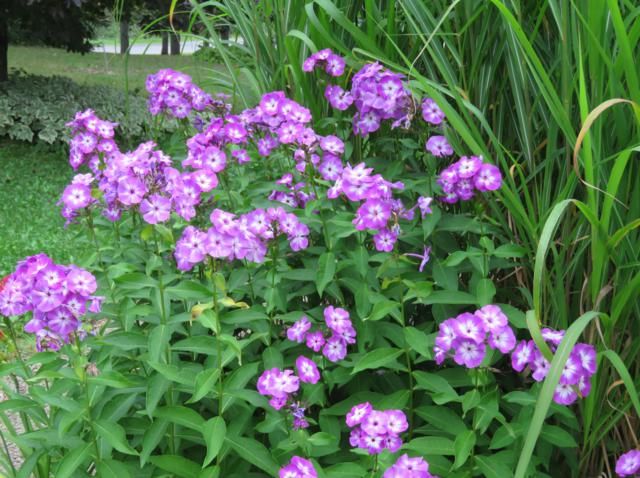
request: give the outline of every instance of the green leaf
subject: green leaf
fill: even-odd
[[[474,430],[469,430],[462,433],[456,437],[454,445],[455,453],[455,459],[453,469],[457,469],[465,464],[472,452],[476,442],[476,436]]]
[[[449,290],[438,290],[433,292],[427,297],[422,299],[418,299],[417,302],[428,305],[436,304],[455,305],[475,305],[477,300],[475,296],[466,292]]]
[[[355,365],[352,374],[354,374],[367,369],[375,369],[384,367],[394,362],[396,358],[400,356],[403,352],[401,349],[389,348],[378,348],[364,355]]]
[[[141,466],[144,466],[150,456],[164,437],[169,421],[162,419],[156,419],[146,431],[145,431],[142,443],[142,451],[140,455],[140,462]]]
[[[215,337],[204,335],[200,335],[181,340],[170,346],[172,350],[182,351],[194,353],[198,353],[208,355],[214,355],[216,352],[216,341]]]
[[[400,305],[398,302],[386,299],[384,299],[375,303],[372,310],[370,316],[363,320],[377,321],[389,315],[394,316],[397,320],[401,320],[400,311]]]
[[[157,409],[155,413],[156,417],[165,419],[171,422],[197,431],[201,430],[205,423],[205,421],[200,414],[193,410],[183,406],[176,405],[172,406],[166,406]]]
[[[460,397],[447,381],[447,380],[435,374],[422,371],[414,371],[413,374],[416,380],[417,387],[428,391],[432,392],[431,399],[438,405],[440,405],[454,401],[460,401]]]
[[[328,467],[324,470],[327,478],[361,478],[367,475],[367,470],[359,464],[351,462],[352,463],[347,462],[345,463],[339,463]]]
[[[417,452],[423,455],[436,455],[451,456],[455,455],[455,446],[453,441],[447,438],[441,437],[420,437],[412,440],[405,445],[404,448]]]
[[[319,296],[322,296],[325,288],[333,279],[336,271],[336,259],[334,253],[330,252],[325,252],[320,257],[318,261],[318,269],[316,277],[316,285]]]
[[[274,476],[278,475],[279,465],[272,457],[266,447],[254,439],[230,435],[226,434],[225,440],[235,451],[239,455],[260,469]]]
[[[99,436],[100,436],[114,448],[122,453],[133,455],[138,455],[137,451],[130,446],[126,438],[126,434],[124,428],[117,423],[105,420],[96,420],[93,424],[94,428]]]
[[[467,428],[464,422],[456,412],[449,408],[440,406],[434,406],[421,406],[416,409],[416,413],[428,423],[445,432],[454,436],[457,436],[467,432]]]
[[[225,420],[221,417],[214,417],[207,421],[202,430],[203,435],[207,446],[207,453],[202,466],[206,466],[217,457],[220,450],[224,442],[227,430]]]
[[[569,432],[562,428],[554,425],[545,424],[542,429],[540,436],[545,440],[553,445],[564,448],[575,448],[578,446],[573,436]]]
[[[121,462],[115,460],[109,459],[105,459],[98,462],[97,469],[97,476],[104,478],[126,478],[131,476],[128,468]]]
[[[479,455],[474,457],[475,462],[486,478],[509,478],[513,477],[513,472],[505,463],[501,462],[497,455],[489,456],[481,456]]]
[[[491,304],[496,293],[496,289],[494,283],[489,279],[485,278],[480,280],[476,284],[475,291],[477,299],[478,306],[482,307],[482,306],[486,305]]]
[[[150,457],[150,462],[161,469],[173,474],[178,477],[185,478],[198,478],[202,468],[199,465],[192,461],[177,455],[160,455]]]
[[[214,368],[210,368],[202,371],[196,376],[193,396],[186,403],[194,403],[199,401],[209,393],[212,391],[219,377],[219,370]]]
[[[73,476],[75,472],[91,455],[91,451],[93,447],[93,443],[87,443],[68,452],[60,462],[54,475],[58,478],[69,478]]]
[[[424,332],[417,329],[413,327],[405,327],[404,332],[405,340],[412,350],[416,352],[420,355],[428,359],[432,359],[432,352],[430,346],[429,340],[427,336]]]

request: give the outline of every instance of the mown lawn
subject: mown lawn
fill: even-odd
[[[63,148],[53,149],[22,143],[0,142],[0,277],[13,271],[16,262],[26,256],[41,252],[45,252],[57,261],[65,263],[71,262],[85,252],[89,245],[80,237],[76,238],[75,227],[64,229],[64,219],[60,216],[59,208],[56,204],[65,186],[74,174]]]
[[[127,61],[125,56],[105,53],[89,53],[85,54],[73,53],[60,49],[40,47],[10,46],[8,54],[9,69],[20,69],[32,74],[48,76],[57,75],[69,77],[81,84],[93,84],[108,85],[119,88],[125,88],[125,71],[128,76],[130,90],[144,90],[144,82],[147,76],[162,68],[171,68],[184,71],[189,74],[199,83],[210,77],[215,66],[199,61],[191,55],[179,56],[144,55],[130,55]]]

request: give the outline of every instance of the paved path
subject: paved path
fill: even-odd
[[[157,41],[142,40],[133,44],[130,48],[130,54],[135,55],[161,55],[161,43]],[[95,45],[91,51],[103,53],[111,53],[120,54],[120,47],[118,43],[114,42],[105,42],[107,43]],[[195,52],[200,46],[202,42],[195,40],[185,40],[181,42],[181,53],[184,55],[189,55]]]

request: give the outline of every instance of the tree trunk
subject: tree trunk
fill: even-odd
[[[173,55],[180,55],[180,35],[176,32],[171,32],[170,35],[170,54]]]
[[[120,54],[125,54],[129,47],[129,22],[127,18],[122,18],[120,22]]]
[[[9,40],[8,35],[8,27],[7,22],[8,12],[0,10],[0,82],[8,80],[8,44]]]
[[[169,44],[168,37],[168,33],[165,31],[161,33],[162,42],[161,51],[161,55],[168,55]]]

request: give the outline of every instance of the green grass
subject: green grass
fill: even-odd
[[[57,261],[64,263],[71,262],[86,251],[89,245],[82,237],[76,237],[76,227],[64,228],[64,220],[60,215],[60,209],[56,204],[65,186],[73,175],[73,171],[68,164],[66,154],[62,149],[53,150],[28,144],[4,142],[0,144],[0,223],[2,227],[2,240],[0,240],[0,276],[4,276],[12,271],[17,261],[29,255],[44,252]]]
[[[124,88],[125,69],[125,56],[105,53],[90,53],[84,54],[68,52],[60,49],[40,47],[10,46],[8,54],[9,68],[14,69],[22,69],[28,73],[49,76],[57,75],[69,77],[80,84],[95,85],[107,85],[119,88]],[[131,55],[128,60],[129,89],[135,89],[144,90],[144,82],[147,76],[163,68],[171,68],[183,71],[189,74],[199,83],[207,77],[211,77],[217,69],[211,65],[202,62],[191,56]]]

